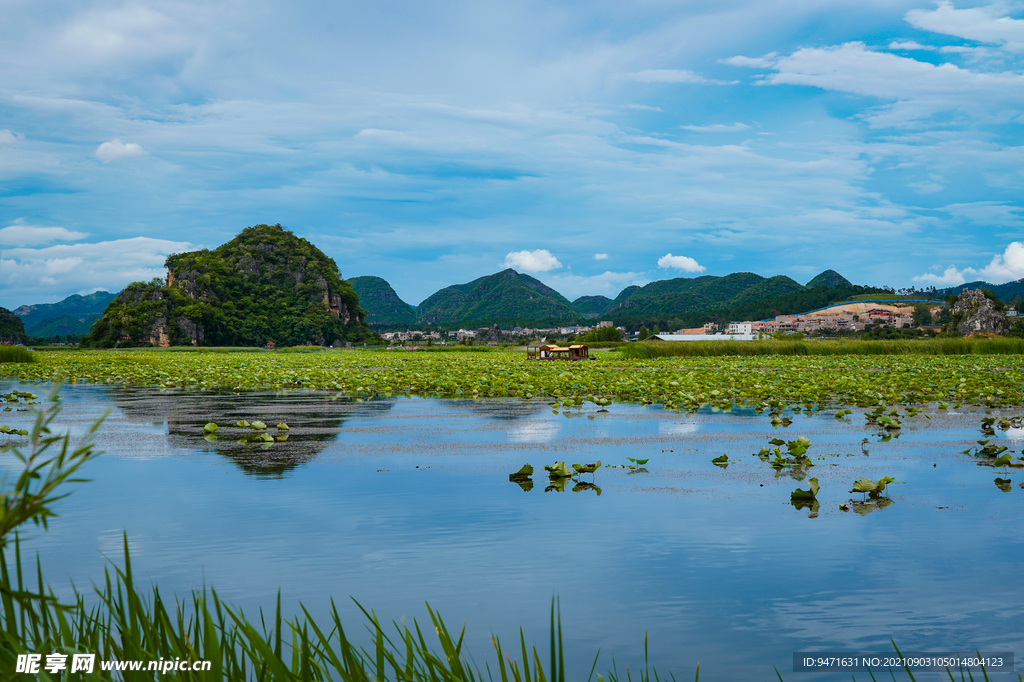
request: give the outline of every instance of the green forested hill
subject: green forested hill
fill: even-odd
[[[480,278],[471,282],[444,288],[424,300],[416,310],[422,325],[457,325],[469,327],[497,324],[501,326],[550,326],[582,323],[586,319],[573,309],[569,301],[559,293],[530,276],[508,269],[501,272]]]
[[[854,285],[851,282],[834,270],[829,269],[820,273],[809,281],[806,285],[807,288],[824,287],[849,287]]]
[[[616,324],[637,328],[642,325],[652,328],[656,325],[661,329],[694,328],[710,321],[722,325],[735,321],[768,319],[781,314],[794,314],[807,312],[863,294],[884,293],[883,289],[851,285],[849,286],[804,288],[771,298],[741,302],[719,308],[683,313],[656,313],[626,318],[613,317]]]
[[[135,283],[126,288],[108,306],[84,343],[96,346],[131,345],[206,345],[261,346],[272,341],[275,345],[330,344],[336,341],[363,341],[373,339],[355,291],[342,278],[334,261],[309,242],[276,225],[258,225],[245,229],[231,241],[215,249],[176,254],[167,258],[168,280]]]
[[[102,314],[92,314],[81,318],[69,315],[47,318],[35,324],[31,329],[31,335],[37,339],[44,339],[58,336],[62,337],[69,336],[86,336],[93,324]]]
[[[0,343],[11,344],[23,343],[28,339],[21,319],[9,310],[5,308],[0,307]]]
[[[599,295],[593,296],[583,296],[572,301],[571,305],[574,310],[587,318],[594,319],[600,316],[612,303],[612,299]]]
[[[418,320],[415,307],[401,300],[390,284],[384,279],[374,276],[351,277],[348,281],[359,297],[360,306],[367,312],[366,322],[373,327],[406,327],[415,325]]]
[[[725,308],[751,301],[772,298],[803,289],[801,285],[787,277],[781,276],[765,278],[753,273],[734,273],[720,277],[707,275],[694,278],[678,278],[653,282],[643,287],[628,288],[621,293],[605,313],[616,319],[623,319],[656,316],[675,316],[691,313]]]

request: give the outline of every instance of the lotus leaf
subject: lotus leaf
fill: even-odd
[[[248,428],[250,425],[248,421],[244,420],[238,420],[235,425],[238,427],[244,428]]]
[[[218,428],[217,423],[207,423],[204,427],[204,433],[215,433]]]
[[[289,428],[289,427],[286,423],[282,422],[276,425],[276,429],[285,431],[290,429]]]
[[[727,463],[729,459],[726,453],[720,456],[712,459],[711,462],[716,464],[720,464]]]
[[[531,465],[527,463],[522,466],[518,471],[510,476],[520,476],[524,477],[532,475],[534,473],[534,469]]]
[[[40,354],[36,363],[16,367],[0,364],[0,370],[25,381],[47,381],[55,374],[74,381],[121,385],[176,386],[196,390],[328,390],[337,394],[371,400],[384,386],[418,395],[447,397],[471,394],[474,388],[495,396],[535,396],[551,399],[560,396],[594,396],[602,402],[658,402],[691,412],[709,404],[716,408],[741,404],[771,411],[773,426],[785,426],[792,421],[781,412],[791,406],[842,408],[855,405],[872,409],[885,405],[875,419],[887,418],[895,427],[900,417],[887,413],[898,404],[916,408],[924,403],[938,404],[938,410],[966,404],[999,407],[1024,404],[1024,355],[929,355],[939,347],[923,340],[910,355],[765,355],[745,357],[666,357],[654,362],[620,353],[601,354],[596,361],[573,367],[572,371],[553,371],[550,363],[526,363],[521,352],[395,354],[381,351],[346,353],[161,353],[153,351],[113,351],[102,354],[80,351]],[[813,352],[843,353],[845,347],[860,349],[859,342],[820,342]],[[966,350],[973,341],[964,340]]]
[[[809,490],[803,490],[798,488],[791,493],[791,501],[804,500],[815,500],[816,496],[820,489],[819,483],[817,478],[811,478],[809,481]]]
[[[261,421],[252,421],[249,426],[255,430],[263,430],[267,428],[266,424]]]
[[[878,497],[885,489],[887,485],[895,480],[892,477],[886,476],[876,481],[872,481],[866,478],[861,478],[854,483],[851,492],[867,493],[872,497]]]
[[[1003,492],[1010,492],[1012,487],[1012,479],[1005,479],[997,477],[994,481],[995,485]]]
[[[569,478],[571,475],[564,461],[554,462],[554,465],[545,465],[544,468],[548,473],[550,479],[565,478]]]

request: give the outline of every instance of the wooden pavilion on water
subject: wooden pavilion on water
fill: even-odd
[[[581,344],[576,344],[565,347],[560,347],[556,345],[546,344],[531,344],[527,346],[527,359],[548,360],[566,360],[570,361],[583,360],[590,360],[594,359],[589,356],[589,349],[587,345]]]

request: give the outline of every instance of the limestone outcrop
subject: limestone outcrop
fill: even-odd
[[[172,255],[166,260],[167,278],[129,285],[109,306],[93,328],[86,346],[184,345],[263,346],[270,342],[279,347],[307,344],[324,345],[374,340],[355,290],[342,278],[335,262],[309,242],[276,225],[259,225],[247,228],[229,242],[214,249]]]
[[[975,334],[990,334],[1005,335],[1009,333],[1009,325],[999,303],[988,297],[982,290],[964,290],[958,297],[951,310],[951,316],[948,329],[962,336],[969,336]]]

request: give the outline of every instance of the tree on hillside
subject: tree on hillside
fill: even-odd
[[[606,326],[593,329],[584,335],[577,336],[575,340],[580,343],[618,342],[622,340],[620,331],[612,326]]]
[[[915,305],[913,309],[913,324],[916,326],[928,325],[932,324],[933,319],[929,305],[922,302]]]
[[[645,326],[641,326],[638,333],[638,341],[642,341],[650,337],[651,333]]]

